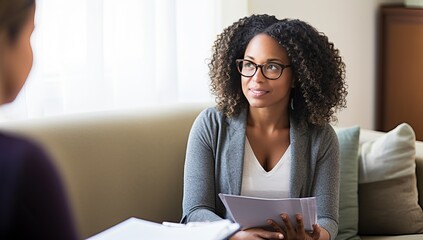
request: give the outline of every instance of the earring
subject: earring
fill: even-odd
[[[291,110],[294,110],[294,101],[292,97],[290,103]]]

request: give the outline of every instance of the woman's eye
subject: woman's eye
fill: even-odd
[[[245,62],[243,66],[245,68],[254,68],[255,67],[252,63],[248,62]]]
[[[266,66],[266,70],[273,71],[278,71],[280,68],[280,66],[276,64],[272,63],[268,63]]]

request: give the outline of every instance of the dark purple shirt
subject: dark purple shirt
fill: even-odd
[[[42,149],[32,142],[26,139],[15,136],[0,133],[0,239],[19,239],[72,240],[79,239],[72,216],[65,191],[58,173],[51,161]]]

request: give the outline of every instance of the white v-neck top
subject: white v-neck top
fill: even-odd
[[[263,168],[257,159],[247,138],[246,137],[245,146],[243,172],[241,190],[241,195],[246,196],[269,198],[285,198],[289,197],[290,187],[289,181],[290,179],[291,151],[289,146],[276,165],[268,172]]]

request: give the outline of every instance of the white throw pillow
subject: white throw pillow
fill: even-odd
[[[407,176],[415,174],[415,135],[413,130],[410,125],[403,123],[392,130],[378,138],[368,142],[363,143],[361,147],[361,156],[359,164],[359,183],[366,183],[375,182]]]
[[[386,235],[423,233],[423,212],[418,203],[418,195],[416,182],[415,165],[415,135],[413,129],[407,124],[402,123],[394,129],[377,138],[362,144],[359,159],[359,235],[368,235],[379,234]]]

